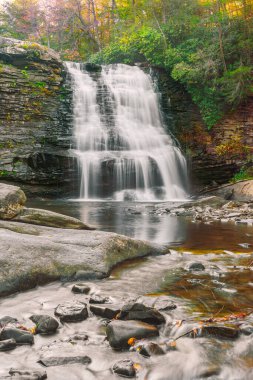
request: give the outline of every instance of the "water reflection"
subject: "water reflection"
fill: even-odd
[[[137,239],[146,240],[158,243],[183,243],[186,239],[187,232],[186,223],[177,218],[166,215],[157,215],[152,212],[152,206],[146,205],[127,204],[123,203],[119,205],[118,203],[91,203],[79,203],[79,218],[85,222],[93,224],[99,228],[108,231],[114,232],[132,237]]]
[[[159,205],[152,203],[110,202],[77,202],[67,200],[51,201],[35,200],[28,202],[28,207],[42,208],[79,218],[84,222],[93,225],[100,230],[122,234],[133,238],[147,240],[156,243],[166,243],[172,245],[183,245],[183,249],[195,250],[204,253],[203,251],[224,250],[238,252],[251,252],[253,243],[253,230],[252,226],[242,225],[237,225],[232,222],[227,223],[217,222],[209,223],[193,222],[190,218],[174,217],[166,213],[158,213]]]

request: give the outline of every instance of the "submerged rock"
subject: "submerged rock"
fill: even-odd
[[[50,316],[46,315],[33,315],[29,318],[36,324],[36,333],[45,334],[50,334],[55,333],[59,326],[59,325],[58,321]]]
[[[186,268],[190,271],[203,271],[205,270],[205,266],[200,262],[192,262],[194,263],[190,263],[188,267]]]
[[[10,368],[9,374],[14,378],[18,380],[42,380],[47,379],[47,374],[45,371],[31,370],[30,370],[11,369]]]
[[[87,284],[81,283],[77,283],[79,284],[75,284],[72,288],[72,292],[74,293],[87,294],[90,292],[90,288]]]
[[[208,326],[203,326],[199,328],[194,330],[195,331],[190,334],[190,337],[213,337],[218,339],[233,340],[237,339],[239,336],[239,330],[235,328],[223,326],[215,325],[206,325]]]
[[[110,346],[115,349],[122,349],[129,348],[128,340],[131,338],[141,339],[146,338],[157,336],[159,335],[159,331],[156,327],[146,323],[138,321],[125,321],[115,320],[108,324],[106,329],[106,333]]]
[[[118,315],[118,319],[127,320],[137,320],[145,322],[151,324],[158,325],[166,322],[164,317],[160,312],[153,308],[145,306],[144,304],[138,303],[130,303],[122,307],[120,314]]]
[[[9,351],[15,348],[16,348],[17,344],[15,340],[12,338],[13,339],[1,340],[0,343],[0,351]]]
[[[107,297],[100,296],[99,294],[92,294],[89,300],[90,305],[91,304],[100,304],[109,303],[110,301],[111,300]]]
[[[112,368],[112,371],[116,374],[123,377],[131,378],[135,377],[136,373],[136,371],[133,360],[128,359],[124,359],[126,360],[122,360],[114,364]]]
[[[82,321],[88,318],[88,314],[87,305],[84,303],[77,301],[73,302],[69,301],[64,304],[59,304],[55,310],[55,315],[60,318],[61,323],[62,322],[77,322]]]
[[[108,304],[103,305],[97,304],[99,305],[93,304],[91,304],[90,307],[90,311],[94,314],[101,317],[109,319],[113,319],[114,318],[118,315],[120,311],[120,307],[117,305],[111,305],[113,304],[108,305]]]
[[[34,337],[30,332],[22,330],[16,328],[6,327],[5,329],[4,327],[0,333],[0,341],[12,339],[14,339],[17,344],[27,344],[31,345],[34,344]]]
[[[37,362],[39,363],[46,367],[55,366],[67,365],[74,364],[80,364],[87,365],[91,363],[91,359],[87,356],[68,356],[64,357],[58,356],[60,357],[48,357],[42,358]]]

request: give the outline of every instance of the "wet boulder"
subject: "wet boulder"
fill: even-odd
[[[8,340],[10,339],[14,339],[17,344],[27,344],[31,345],[34,344],[34,337],[30,332],[15,328],[7,327],[5,328],[3,328],[0,333],[0,341]]]
[[[37,362],[46,367],[56,366],[67,365],[76,364],[80,364],[87,365],[91,363],[91,359],[87,356],[61,356],[57,357],[51,356],[53,357],[46,357],[42,358]]]
[[[17,344],[15,340],[13,339],[6,339],[8,340],[4,340],[0,341],[0,351],[9,351],[14,349],[15,347],[16,349]]]
[[[90,311],[97,316],[99,316],[103,318],[112,319],[116,317],[119,314],[120,310],[119,306],[118,305],[108,304],[102,305],[98,304],[98,305],[95,304],[91,304],[90,307]]]
[[[164,323],[165,323],[165,319],[163,315],[157,310],[151,307],[145,306],[144,304],[138,303],[130,303],[122,307],[120,314],[118,315],[118,319],[125,320],[137,320],[145,322],[150,324],[157,325]]]
[[[114,373],[122,377],[131,378],[135,377],[136,375],[136,371],[135,366],[133,361],[129,359],[127,359],[119,361],[113,365],[112,370]]]
[[[157,343],[151,342],[143,342],[145,343],[140,343],[135,346],[134,345],[134,350],[138,352],[140,354],[145,357],[149,357],[153,356],[164,355],[165,353],[164,349],[159,345]]]
[[[1,318],[0,319],[0,328],[1,328],[9,324],[14,324],[18,322],[19,321],[15,318],[9,316],[5,316]]]
[[[88,294],[90,292],[90,288],[87,284],[83,283],[79,283],[75,284],[72,288],[72,292],[74,293],[81,294]]]
[[[89,300],[90,305],[91,304],[100,304],[109,303],[110,301],[111,300],[107,297],[104,297],[98,294],[92,294]]]
[[[186,268],[190,271],[196,272],[197,271],[203,271],[205,270],[205,266],[200,262],[192,262],[194,263],[190,263],[188,267]]]
[[[106,328],[106,332],[107,338],[111,347],[115,349],[125,349],[129,347],[128,342],[130,338],[142,339],[152,337],[160,335],[157,327],[143,322],[130,320],[131,321],[125,321],[115,320],[108,324]]]
[[[86,304],[78,301],[73,302],[69,301],[71,302],[67,302],[64,304],[59,304],[55,310],[55,315],[60,318],[61,323],[62,322],[77,322],[85,320],[88,316],[88,312]]]
[[[11,369],[10,369],[9,373],[11,376],[12,377],[21,380],[42,380],[47,379],[47,374],[45,371],[31,370],[30,370]]]
[[[55,333],[59,326],[59,322],[54,318],[50,316],[46,315],[33,315],[29,318],[36,324],[36,333],[45,334],[51,334]]]

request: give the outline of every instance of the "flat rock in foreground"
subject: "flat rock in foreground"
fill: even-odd
[[[30,289],[36,286],[48,283],[57,280],[74,280],[77,278],[82,280],[106,277],[115,265],[126,260],[153,254],[166,253],[167,249],[163,247],[157,247],[145,242],[131,239],[127,237],[108,232],[52,228],[8,221],[0,221],[0,296],[4,296],[19,291]]]

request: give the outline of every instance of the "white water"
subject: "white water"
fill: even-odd
[[[187,176],[186,161],[179,148],[174,145],[172,140],[166,133],[163,127],[158,102],[158,96],[154,90],[151,77],[143,72],[140,68],[121,64],[105,66],[100,74],[92,74],[82,70],[82,65],[78,63],[66,63],[72,78],[74,89],[74,130],[76,141],[76,153],[79,158],[81,180],[80,193],[80,198],[85,200],[92,199],[134,200],[141,201],[174,200],[185,199],[187,196],[185,188]]]

